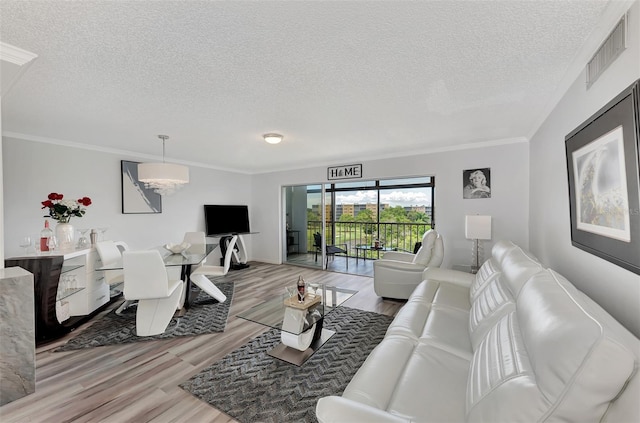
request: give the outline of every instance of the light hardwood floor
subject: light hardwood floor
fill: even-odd
[[[345,273],[373,277],[375,260],[351,257],[348,258],[340,255],[336,255],[327,261],[327,269],[334,272]],[[320,256],[316,261],[315,254],[311,253],[301,253],[299,254],[292,254],[288,256],[286,260],[288,264],[304,266],[314,268],[322,268],[322,260]]]
[[[264,326],[238,318],[237,314],[272,297],[282,294],[286,285],[294,284],[300,274],[307,280],[353,289],[360,291],[343,305],[393,316],[402,305],[401,301],[384,300],[376,296],[373,290],[373,279],[368,277],[330,272],[288,265],[275,265],[253,262],[248,269],[231,272],[220,280],[235,282],[235,291],[225,332],[221,333],[159,341],[138,342],[119,346],[108,346],[68,352],[52,352],[92,323],[87,323],[60,340],[36,348],[36,393],[0,407],[0,419],[1,423],[16,422],[215,422],[235,422],[232,418],[189,394],[177,386],[198,372],[267,330]]]

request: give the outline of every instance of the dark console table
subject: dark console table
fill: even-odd
[[[35,311],[35,342],[39,344],[59,338],[95,315],[118,297],[111,297],[109,286],[105,282],[103,273],[94,271],[100,262],[94,249],[84,249],[56,255],[50,253],[5,259],[5,268],[18,266],[33,274]]]

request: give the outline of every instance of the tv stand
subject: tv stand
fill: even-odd
[[[230,270],[240,270],[245,269],[251,267],[247,263],[247,259],[246,248],[243,239],[242,234],[233,234],[238,236],[236,244],[232,253],[232,259],[230,267]],[[233,236],[222,236],[219,241],[221,252],[220,266],[224,266],[224,259],[226,255],[228,242]]]
[[[235,263],[231,265],[230,269],[233,270],[242,270],[250,267],[250,265],[246,263]]]

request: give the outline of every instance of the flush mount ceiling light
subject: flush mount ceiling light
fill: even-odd
[[[163,163],[142,163],[138,165],[138,179],[145,184],[146,188],[152,189],[157,193],[161,195],[170,195],[185,184],[189,182],[189,170],[186,166],[175,164],[165,163],[165,141],[170,137],[166,135],[158,135],[163,144]]]
[[[272,144],[276,144],[280,143],[283,139],[283,136],[279,134],[273,133],[269,133],[263,135],[264,140],[268,143]]]

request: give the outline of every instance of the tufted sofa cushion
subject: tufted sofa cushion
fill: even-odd
[[[506,241],[502,240],[495,243],[492,249],[492,257],[485,261],[478,271],[473,282],[470,287],[470,292],[471,300],[473,300],[481,289],[494,278],[498,276],[502,271],[502,262],[509,252],[518,247],[510,241]]]
[[[499,242],[494,245],[492,257],[483,264],[478,274],[472,275],[447,269],[429,268],[423,272],[424,279],[415,289],[390,325],[384,339],[372,352],[340,397],[335,396],[320,398],[315,413],[320,422],[497,422],[640,422],[640,382],[637,376],[640,359],[640,341],[589,298],[557,273],[543,268],[533,255],[510,242]]]
[[[473,350],[475,350],[490,328],[492,328],[500,318],[516,308],[516,299],[523,285],[534,275],[542,271],[543,267],[531,253],[511,243],[503,241],[497,244],[495,261],[500,263],[499,271],[495,270],[490,273],[488,269],[484,274],[491,275],[486,278],[486,282],[479,284],[481,288],[477,289],[471,299],[471,306],[469,322],[469,331]],[[493,262],[490,260],[482,266],[493,266]]]
[[[469,336],[460,336],[468,333],[469,309],[468,288],[461,285],[443,283],[436,280],[425,280],[417,287],[412,296],[399,311],[387,331],[387,336],[394,335],[400,335],[408,337],[416,341],[427,342],[449,352],[467,360],[471,359],[472,351]]]
[[[477,295],[473,302],[469,313],[468,328],[472,349],[475,351],[488,332],[496,323],[500,318],[515,309],[515,300],[509,289],[507,284],[498,276],[490,281]]]
[[[401,336],[387,336],[376,348],[375,348],[344,391],[342,397],[372,408],[384,410],[390,415],[399,417],[406,421],[423,421],[426,415],[435,422],[460,422],[464,420],[464,408],[469,360],[443,350],[429,343],[420,342]],[[335,421],[370,422],[353,415],[346,417],[341,415],[332,420],[328,418],[322,421]],[[427,381],[437,381],[438,389],[433,389],[434,385]],[[326,407],[330,414],[333,407]],[[379,365],[386,362],[385,366]]]
[[[534,275],[543,270],[543,266],[539,262],[535,256],[519,247],[515,247],[504,258],[501,263],[502,272],[504,281],[509,284],[509,288],[514,298],[517,298],[523,285]]]
[[[557,273],[547,270],[534,275],[522,288],[514,310],[501,318],[490,330],[474,352],[467,387],[466,419],[470,422],[505,421],[600,421],[612,400],[618,395],[634,372],[636,359],[632,350],[637,347],[637,339],[622,332],[619,325],[596,305]]]

